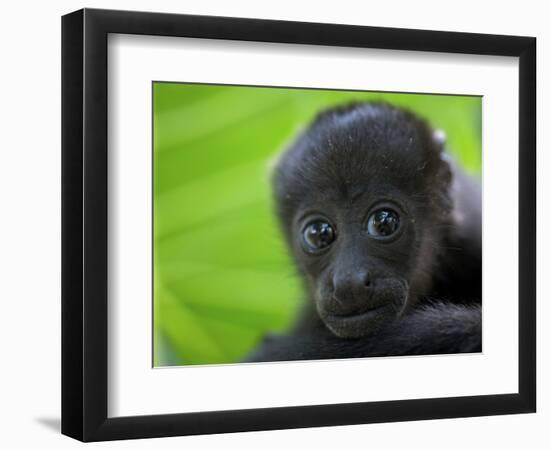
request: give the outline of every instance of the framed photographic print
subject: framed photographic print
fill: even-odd
[[[535,62],[535,38],[246,19],[84,9],[62,17],[62,174],[63,178],[62,433],[84,441],[92,441],[534,412],[536,402],[535,291]]]

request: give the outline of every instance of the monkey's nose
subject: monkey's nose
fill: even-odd
[[[342,305],[352,309],[366,302],[372,286],[372,282],[370,274],[368,270],[357,270],[352,272],[336,273],[333,278],[334,296],[337,301]]]

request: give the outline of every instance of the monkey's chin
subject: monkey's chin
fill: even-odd
[[[341,316],[328,313],[321,314],[321,318],[329,330],[338,337],[349,339],[356,339],[368,336],[376,332],[385,324],[397,318],[399,313],[393,304],[388,304],[369,310],[365,312],[349,316]]]

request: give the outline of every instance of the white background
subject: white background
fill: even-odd
[[[518,392],[517,343],[517,267],[518,58],[334,48],[277,44],[209,41],[194,39],[117,35],[109,38],[109,235],[110,239],[109,268],[109,417],[120,416],[354,402],[509,393]],[[151,165],[151,81],[160,79],[199,82],[318,87],[390,91],[483,94],[483,344],[483,354],[348,360],[344,361],[295,362],[151,369],[152,338],[151,277],[152,270]],[[502,264],[501,244],[505,240],[510,247],[508,264]],[[334,380],[347,380],[343,385]]]
[[[549,104],[550,32],[547,28],[548,11],[543,11],[544,2],[524,1],[519,3],[463,1],[454,5],[423,1],[363,2],[282,2],[233,1],[169,2],[121,1],[99,2],[91,0],[85,4],[77,2],[10,3],[3,8],[1,32],[2,60],[2,160],[0,177],[3,212],[0,228],[3,300],[0,333],[3,353],[0,392],[2,432],[0,442],[8,448],[71,448],[80,444],[59,435],[60,313],[60,15],[83,6],[298,20],[510,34],[534,35],[538,37],[538,67],[539,229],[548,228],[548,209],[541,200],[549,195],[550,182],[542,178],[544,169],[549,170],[550,157],[541,151],[550,138],[543,109]],[[550,391],[544,383],[550,372],[547,347],[550,331],[541,327],[550,319],[548,306],[539,302],[539,394],[539,412],[535,415],[510,416],[253,433],[96,444],[96,447],[135,448],[180,448],[185,445],[189,448],[265,448],[296,447],[313,443],[320,449],[345,445],[421,448],[524,448],[541,449],[549,447]],[[539,275],[548,271],[549,236],[539,233]],[[550,282],[541,275],[539,300],[547,296]]]

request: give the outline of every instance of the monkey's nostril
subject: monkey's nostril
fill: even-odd
[[[363,283],[365,287],[370,287],[371,285],[371,280],[368,272],[366,272],[364,276],[364,278]]]

